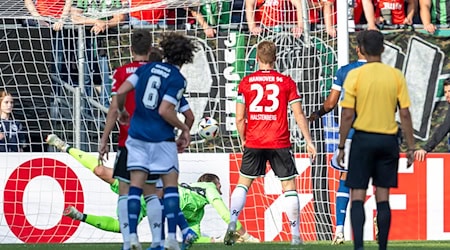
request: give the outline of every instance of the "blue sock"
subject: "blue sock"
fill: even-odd
[[[344,226],[346,216],[347,206],[349,202],[349,188],[345,186],[345,180],[340,180],[339,185],[336,196],[336,225],[339,226]]]
[[[178,223],[177,223],[180,229],[183,233],[183,235],[188,227],[189,229],[189,226],[186,220],[182,211],[180,211],[178,215]]]
[[[161,204],[162,210],[162,223],[161,228],[162,226],[161,236],[161,240],[164,241],[165,239],[165,218],[166,218],[165,216],[164,203],[163,199],[159,199]]]
[[[130,234],[137,233],[137,227],[139,215],[141,208],[141,202],[142,189],[134,186],[130,186],[129,190],[128,199],[128,212],[129,224]]]
[[[180,211],[179,200],[178,188],[176,187],[167,187],[165,188],[164,189],[164,205],[165,215],[167,219],[168,225],[168,238],[170,239],[175,238],[176,234],[176,229],[178,222],[178,215]]]

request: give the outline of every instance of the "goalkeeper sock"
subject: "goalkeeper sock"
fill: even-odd
[[[382,250],[387,249],[387,245],[388,237],[390,229],[391,217],[391,211],[390,206],[388,201],[383,201],[385,202],[378,202],[377,205],[377,213],[378,235],[378,239],[379,249]]]
[[[120,225],[121,232],[123,239],[123,248],[126,249],[132,248],[130,246],[129,223],[128,220],[128,195],[120,195],[118,199],[118,217]]]
[[[69,146],[66,151],[74,158],[79,162],[85,167],[89,169],[90,171],[94,172],[95,169],[99,164],[100,166],[98,158],[90,154],[76,148],[71,147]]]
[[[363,228],[365,221],[365,217],[364,206],[363,201],[359,200],[356,200],[352,201],[350,213],[352,229],[353,230],[354,242],[354,249],[363,249]]]
[[[99,216],[87,214],[85,217],[84,222],[102,230],[112,232],[119,233],[120,231],[120,225],[119,221],[114,218],[107,216]]]
[[[285,191],[284,194],[285,198],[286,214],[288,218],[290,224],[292,237],[293,236],[298,236],[300,235],[299,228],[299,219],[300,221],[299,214],[300,212],[299,201],[297,193],[294,189],[289,191]]]
[[[130,235],[133,234],[137,234],[137,224],[141,208],[140,200],[142,193],[142,189],[138,187],[132,186],[131,185],[129,189],[128,200],[128,213],[129,229]]]
[[[152,195],[145,196],[145,198],[147,209],[147,217],[152,235],[152,240],[151,247],[154,248],[159,247],[160,245],[162,230],[162,213],[161,204],[156,194],[152,194]]]
[[[342,233],[342,230],[345,223],[346,213],[347,208],[349,200],[349,188],[345,186],[345,180],[340,180],[339,185],[336,196],[336,233]]]
[[[167,239],[176,239],[176,229],[178,221],[178,215],[180,211],[179,200],[178,187],[167,187],[165,188],[164,189],[164,209],[168,224],[168,235]]]
[[[246,186],[238,184],[234,190],[231,196],[230,213],[230,222],[236,222],[239,216],[239,214],[243,208],[245,204],[248,190]]]

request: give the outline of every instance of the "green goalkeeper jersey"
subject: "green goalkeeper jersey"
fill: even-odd
[[[230,214],[229,210],[223,201],[219,192],[215,184],[211,182],[198,182],[196,183],[186,184],[184,183],[180,185],[179,189],[180,203],[180,207],[190,227],[200,236],[200,224],[205,212],[204,207],[209,204],[213,206],[221,218],[228,224],[230,221]],[[197,242],[210,242],[210,237],[200,237]],[[238,230],[242,227],[238,220],[236,229]]]

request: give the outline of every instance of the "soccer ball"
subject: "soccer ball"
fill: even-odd
[[[202,139],[209,140],[213,139],[219,135],[220,128],[219,127],[219,123],[214,119],[210,117],[203,117],[198,124],[198,134]]]

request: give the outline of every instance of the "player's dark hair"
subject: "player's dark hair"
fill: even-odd
[[[202,175],[198,178],[197,182],[211,182],[220,181],[219,177],[217,175],[210,173],[206,173]]]
[[[363,32],[362,43],[362,47],[361,45],[362,52],[364,55],[373,56],[380,56],[384,50],[384,37],[382,33],[378,31],[374,30],[368,30]]]
[[[443,85],[444,86],[449,86],[450,84],[450,77],[446,79],[445,78]]]
[[[163,56],[163,52],[160,48],[156,47],[152,47],[150,50],[149,57],[149,62],[162,62]]]
[[[149,31],[148,30],[140,29],[135,29],[132,34],[131,39],[131,48],[134,53],[138,55],[146,55],[149,51],[151,47],[152,43],[152,37]]]
[[[277,51],[275,43],[274,43],[270,41],[263,41],[259,43],[257,47],[257,56],[258,60],[262,63],[270,64],[275,62],[276,60],[276,51]]]
[[[159,43],[160,47],[162,48],[164,57],[167,63],[173,64],[181,67],[184,64],[193,62],[194,52],[198,49],[193,39],[189,38],[184,35],[174,32],[166,33],[162,34],[162,39]]]
[[[364,29],[363,31],[359,31],[356,35],[356,42],[358,47],[361,48],[361,47],[363,43],[363,39],[365,31]]]

